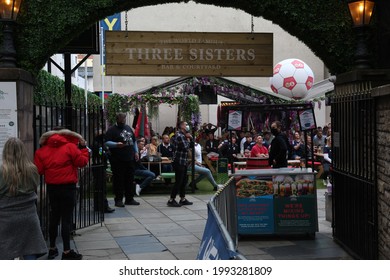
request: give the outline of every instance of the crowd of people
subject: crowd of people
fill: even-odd
[[[195,157],[195,171],[198,175],[195,184],[206,178],[215,191],[221,186],[216,183],[210,170],[203,165],[203,152],[210,158],[217,157],[227,158],[232,163],[244,157],[268,159],[269,166],[276,168],[287,167],[289,159],[295,160],[312,159],[312,141],[316,152],[325,152],[322,161],[324,168],[324,176],[328,175],[331,161],[330,140],[330,125],[323,128],[319,127],[304,139],[302,132],[295,131],[293,139],[288,139],[287,135],[282,130],[282,124],[278,121],[273,122],[269,131],[258,133],[253,130],[249,132],[226,132],[218,139],[215,135],[218,128],[212,124],[204,124],[197,133],[194,140],[187,122],[180,122],[176,128],[170,127],[165,128],[162,136],[154,135],[149,139],[142,137],[136,139],[130,127],[124,125],[126,114],[118,114],[117,123],[108,130],[105,139],[113,174],[113,187],[115,195],[115,206],[120,207],[127,205],[140,205],[134,198],[134,194],[139,196],[144,189],[150,186],[154,179],[160,178],[159,172],[175,172],[175,182],[167,205],[171,207],[178,207],[192,204],[185,197],[185,190],[189,185],[187,172],[191,170],[191,160],[189,154],[194,145]],[[161,164],[161,171],[155,165],[148,168],[141,162],[150,160],[151,156],[155,162],[163,157],[171,159],[171,163]],[[128,158],[117,159],[116,154],[127,154]],[[165,183],[169,184],[171,179],[167,178]],[[175,201],[177,196],[181,197],[179,202]]]
[[[188,173],[192,168],[191,159],[195,159],[194,166],[197,176],[195,184],[206,178],[214,191],[222,187],[216,183],[210,170],[203,165],[203,153],[210,157],[225,157],[231,163],[245,157],[268,159],[268,164],[274,168],[287,167],[287,159],[300,160],[306,158],[313,160],[316,153],[323,153],[322,161],[325,179],[329,174],[332,161],[331,140],[331,126],[319,127],[304,139],[302,132],[296,131],[290,140],[282,130],[282,124],[278,121],[273,122],[269,131],[258,132],[225,132],[219,139],[215,137],[217,126],[205,123],[194,138],[186,121],[179,122],[176,128],[167,127],[161,137],[154,135],[149,139],[142,137],[136,138],[132,128],[126,124],[126,113],[117,113],[116,122],[105,133],[99,132],[90,150],[82,136],[67,129],[57,128],[43,134],[40,139],[40,148],[36,151],[33,163],[28,157],[23,143],[18,138],[10,138],[5,144],[2,156],[2,165],[0,169],[0,252],[0,259],[11,259],[15,258],[34,259],[48,253],[48,259],[53,259],[59,255],[56,245],[59,224],[61,223],[61,234],[63,245],[62,260],[80,260],[83,256],[70,248],[71,223],[75,201],[76,185],[78,181],[78,169],[86,166],[92,160],[94,165],[97,155],[103,156],[104,168],[110,164],[112,172],[114,202],[116,207],[137,206],[141,204],[134,199],[158,177],[163,173],[174,172],[175,178],[167,204],[168,207],[179,207],[194,204],[186,198],[186,190],[189,186]],[[50,204],[49,245],[47,246],[43,238],[36,209],[36,191],[39,184],[39,175],[44,175]],[[161,164],[161,170],[146,168],[142,161],[157,161],[164,157],[171,161]],[[105,196],[104,201],[104,211],[109,214],[116,210],[110,207]],[[94,173],[95,181],[98,185],[102,177]],[[196,151],[193,158],[190,154],[192,150]],[[20,224],[25,230],[20,231]],[[166,184],[171,182],[168,177]],[[21,243],[16,240],[26,240]]]

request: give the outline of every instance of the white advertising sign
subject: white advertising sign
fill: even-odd
[[[0,82],[0,156],[0,165],[2,162],[2,154],[4,145],[7,140],[11,137],[17,137],[17,107],[16,86],[16,82]]]
[[[234,130],[241,131],[242,129],[242,112],[240,111],[231,110],[229,111],[228,120],[228,130]]]

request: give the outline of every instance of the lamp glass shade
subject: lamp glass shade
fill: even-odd
[[[348,2],[350,12],[353,20],[354,26],[359,26],[368,25],[370,22],[374,7],[375,4],[374,1],[364,0],[360,0],[362,1],[353,1],[349,3]]]
[[[22,0],[0,0],[0,20],[16,20],[17,16],[19,12],[20,7]]]

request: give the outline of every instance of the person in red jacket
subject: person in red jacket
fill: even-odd
[[[58,254],[58,250],[56,247],[56,238],[58,234],[58,225],[61,219],[61,234],[63,241],[63,250],[62,259],[67,260],[81,260],[83,256],[70,249],[70,239],[71,225],[75,199],[76,184],[78,180],[78,169],[87,165],[89,161],[89,150],[86,146],[86,142],[81,135],[67,129],[60,129],[46,132],[41,137],[39,142],[42,147],[35,152],[34,162],[38,169],[38,173],[44,176],[50,203],[50,212],[49,231],[50,245],[48,259],[54,259]]]

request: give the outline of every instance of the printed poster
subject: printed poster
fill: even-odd
[[[316,128],[316,123],[313,109],[311,107],[310,109],[302,110],[303,111],[298,111],[299,120],[301,129],[303,131],[312,130]]]
[[[274,218],[273,195],[266,195],[266,196],[247,198],[237,199],[238,233],[243,235],[262,234],[274,234]]]
[[[318,225],[316,197],[313,195],[305,195],[307,196],[276,197],[274,198],[275,220],[275,228],[276,232],[281,233],[312,233],[318,231]]]
[[[238,233],[243,235],[258,234],[270,234],[274,233],[274,214],[273,191],[272,181],[262,180],[252,180],[243,178],[236,183],[238,229]]]
[[[16,86],[16,82],[0,82],[0,155],[2,155],[4,145],[7,140],[11,137],[17,137],[17,109]],[[0,165],[2,162],[2,156],[0,156]]]
[[[232,130],[241,131],[242,129],[242,120],[243,116],[242,111],[230,110],[229,109],[228,118],[228,130]]]

